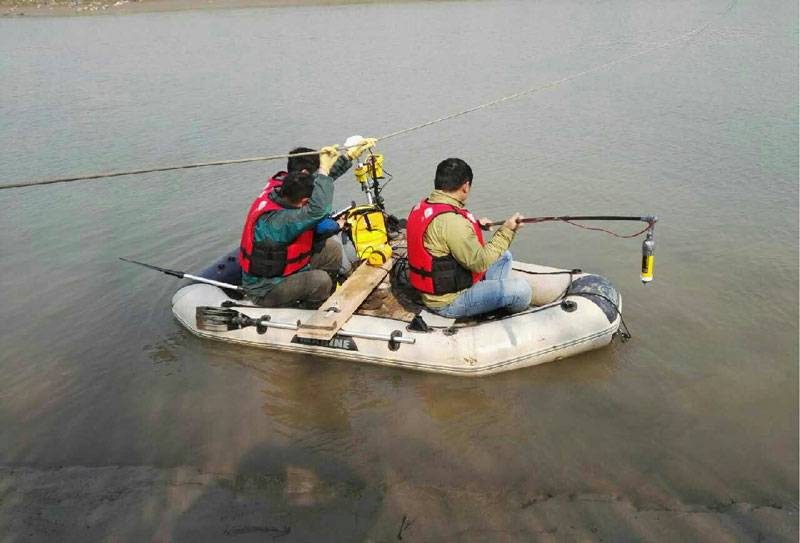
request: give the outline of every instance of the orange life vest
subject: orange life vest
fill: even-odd
[[[473,215],[466,210],[449,204],[431,203],[425,199],[412,209],[408,218],[406,234],[408,251],[407,256],[409,267],[409,280],[413,287],[424,293],[437,295],[461,291],[483,279],[485,272],[479,273],[471,272],[463,267],[450,255],[434,258],[424,245],[424,235],[433,218],[445,213],[457,213],[470,222],[481,245],[485,243],[480,225]]]
[[[314,234],[313,228],[302,233],[290,243],[279,243],[268,239],[255,241],[255,227],[259,218],[268,213],[286,209],[269,197],[274,189],[281,187],[287,172],[280,172],[271,178],[261,193],[251,204],[243,230],[238,259],[243,271],[250,274],[262,277],[288,276],[300,270],[308,264],[311,257]]]

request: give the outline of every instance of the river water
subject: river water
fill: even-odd
[[[0,464],[45,470],[65,466],[142,466],[232,475],[278,473],[293,466],[320,479],[356,485],[321,509],[342,538],[394,539],[374,526],[409,518],[408,532],[454,538],[468,513],[490,513],[485,539],[529,537],[536,522],[522,520],[511,529],[498,509],[524,510],[538,499],[589,496],[625,501],[635,508],[723,508],[742,503],[797,512],[798,449],[798,181],[797,5],[793,2],[582,2],[496,0],[194,11],[113,16],[0,20],[0,181],[7,182],[159,165],[281,153],[297,145],[322,146],[356,133],[375,137],[537,85],[553,82],[654,46],[710,22],[709,27],[692,37],[531,95],[390,140],[380,148],[394,179],[383,195],[399,215],[430,190],[436,162],[451,155],[465,158],[476,172],[470,209],[498,220],[518,210],[526,214],[658,214],[656,280],[645,288],[639,283],[640,243],[558,225],[528,226],[511,246],[516,259],[598,272],[621,289],[633,340],[561,362],[487,378],[458,379],[229,346],[193,338],[172,318],[169,305],[174,279],[119,262],[121,256],[194,272],[237,244],[246,207],[279,163],[220,167],[0,191]],[[336,205],[361,198],[351,173],[337,182]]]

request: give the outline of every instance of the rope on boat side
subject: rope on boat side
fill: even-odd
[[[691,38],[708,28],[715,20],[728,14],[734,7],[736,0],[731,0],[727,8],[716,17],[685,33],[638,52],[630,54],[554,81],[542,84],[432,120],[381,136],[376,140],[383,141],[487,108],[531,94],[555,87],[587,75],[613,66]],[[0,190],[88,180],[93,180],[165,171],[229,165],[284,159],[289,158],[289,153],[264,156],[159,167],[127,171],[103,173],[53,179],[25,181],[0,185]],[[303,156],[317,154],[319,152],[297,153],[291,156]]]

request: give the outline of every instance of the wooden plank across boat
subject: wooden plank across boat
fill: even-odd
[[[390,260],[380,266],[376,266],[363,262],[359,266],[322,306],[308,319],[300,323],[297,336],[301,338],[314,339],[326,341],[331,340],[352,315],[387,275],[391,269],[394,260]]]

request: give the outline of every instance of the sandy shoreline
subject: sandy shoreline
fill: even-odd
[[[272,7],[385,3],[406,3],[421,0],[38,0],[0,0],[0,17],[51,16],[66,16],[112,14],[124,14],[194,10],[199,9],[228,9]]]
[[[658,503],[636,504],[622,496],[566,492],[549,496],[521,488],[503,495],[484,495],[468,485],[456,488],[416,484],[388,472],[386,481],[361,481],[356,477],[323,475],[301,465],[272,472],[210,473],[192,467],[160,468],[145,466],[119,466],[97,467],[75,466],[51,469],[0,466],[0,541],[65,541],[117,540],[124,541],[214,541],[236,535],[236,541],[320,541],[333,538],[350,541],[456,541],[460,540],[551,541],[599,541],[632,540],[671,541],[795,541],[798,511],[783,504],[755,504],[735,502],[708,504]]]

